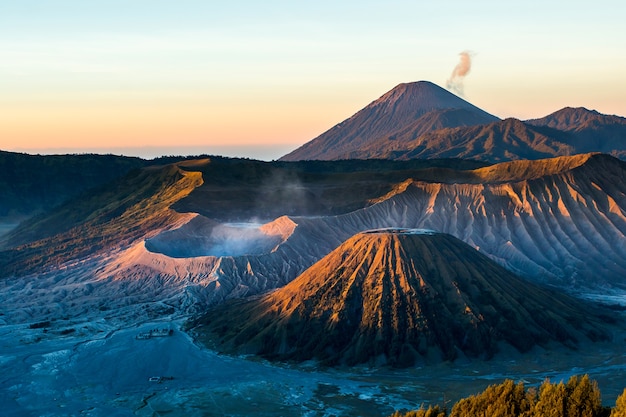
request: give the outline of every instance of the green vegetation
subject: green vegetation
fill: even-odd
[[[481,393],[460,400],[452,408],[449,414],[438,406],[411,411],[404,413],[396,412],[391,417],[459,417],[543,417],[547,416],[564,417],[626,417],[626,390],[619,396],[613,409],[603,406],[601,400],[601,394],[596,382],[589,379],[588,375],[583,376],[572,376],[566,383],[560,382],[555,384],[546,379],[538,389],[534,388],[526,389],[522,382],[516,383],[511,380],[507,380],[502,383],[489,386]]]

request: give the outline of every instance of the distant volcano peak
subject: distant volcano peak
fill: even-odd
[[[484,112],[475,106],[447,90],[429,81],[415,81],[417,82],[402,83],[398,85],[367,106],[364,110],[384,106],[389,107],[390,113],[392,113],[397,117],[418,117],[428,112],[435,110],[466,109],[471,109],[480,112]],[[492,116],[494,121],[498,119]]]
[[[434,106],[438,108],[453,108],[458,106],[465,107],[461,103],[469,103],[445,89],[429,81],[415,81],[417,82],[401,83],[388,92],[383,95],[373,103],[384,102],[394,102],[403,97],[410,97],[415,100],[419,100],[421,104],[429,107]]]
[[[323,160],[346,159],[367,159],[372,151],[379,153],[389,148],[391,139],[391,147],[398,143],[397,139],[408,134],[411,138],[436,129],[448,127],[468,126],[498,121],[499,119],[435,84],[428,81],[417,81],[398,85],[352,116],[311,141],[282,158],[289,161],[318,159]],[[462,114],[454,118],[443,117],[441,113],[462,109]]]

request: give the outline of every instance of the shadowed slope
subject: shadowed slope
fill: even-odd
[[[469,170],[486,166],[485,162],[457,160],[421,160],[401,161],[377,160],[270,162],[212,157],[210,162],[202,166],[184,168],[190,171],[200,171],[203,177],[203,184],[173,207],[180,212],[195,212],[212,219],[229,222],[239,222],[253,219],[267,221],[284,215],[295,216],[317,216],[343,214],[367,206],[369,200],[385,194],[397,183],[409,177],[435,181],[438,174],[431,168],[444,168],[459,170]]]
[[[561,141],[573,147],[577,153],[586,152],[598,152],[609,153],[623,159],[626,155],[626,118],[613,115],[605,115],[593,110],[589,110],[585,108],[573,108],[567,107],[542,118],[525,121],[526,123],[540,129],[547,134],[559,137]]]
[[[45,211],[62,203],[88,189],[99,186],[122,176],[132,170],[146,166],[150,162],[138,158],[108,155],[96,155],[92,154],[78,155],[33,155],[0,151],[0,219],[5,216],[26,216]]]
[[[301,361],[316,358],[328,364],[386,363],[395,366],[411,366],[417,361],[452,360],[463,354],[472,357],[491,357],[501,340],[525,352],[534,345],[557,341],[572,347],[583,335],[593,338],[604,337],[597,319],[577,301],[524,281],[451,235],[412,229],[385,229],[361,233],[348,240],[285,287],[259,298],[227,303],[212,310],[202,320],[201,332],[216,335],[219,345],[227,351],[255,353],[272,359]]]
[[[527,120],[526,123],[535,126],[544,126],[549,127],[563,131],[581,131],[595,126],[608,125],[618,125],[626,128],[626,118],[614,115],[606,115],[594,110],[589,110],[583,107],[574,108],[570,107],[566,107],[542,118]]]
[[[439,130],[427,133],[405,146],[406,151],[394,153],[394,159],[433,158],[455,157],[464,158],[470,158],[494,162],[498,162],[523,159],[534,159],[547,158],[562,155],[570,155],[576,153],[573,147],[561,142],[553,137],[537,131],[517,119],[510,118],[505,120],[483,125]]]
[[[596,152],[608,153],[620,157],[626,156],[626,118],[605,115],[582,108],[574,109],[566,108],[543,118],[523,122],[512,118],[484,125],[440,129],[427,132],[404,143],[395,151],[376,155],[377,157],[395,159],[432,158],[470,158],[493,162],[527,159],[536,159]]]
[[[135,240],[150,237],[165,228],[172,227],[184,216],[169,209],[172,204],[190,193],[194,188],[202,183],[201,173],[181,171],[175,164],[162,167],[153,167],[134,172],[100,189],[94,190],[81,198],[67,203],[45,216],[37,217],[25,222],[6,236],[4,243],[5,250],[0,253],[0,276],[19,275],[31,273],[42,268],[61,264],[70,260],[76,260],[92,254],[106,253],[115,248],[121,248],[131,245]]]

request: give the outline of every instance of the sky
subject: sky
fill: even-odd
[[[101,0],[0,0],[0,150],[34,153],[112,153],[147,157],[209,153],[272,160],[303,144],[347,118],[401,82],[428,80],[444,87],[464,51],[469,51],[473,65],[463,81],[464,99],[499,117],[538,118],[567,106],[580,106],[626,117],[626,5],[622,0],[570,1],[367,1],[302,1]]]

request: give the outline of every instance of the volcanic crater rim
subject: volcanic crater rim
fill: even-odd
[[[431,229],[413,228],[390,227],[388,228],[380,228],[368,230],[361,232],[363,234],[386,234],[409,235],[420,235],[431,236],[436,235],[441,233]]]
[[[259,256],[272,253],[291,236],[297,224],[285,216],[279,218],[267,223],[261,223],[257,221],[217,223],[201,216],[197,216],[191,221],[176,229],[163,232],[152,238],[146,240],[146,247],[148,251],[165,255],[174,258],[215,257]]]

